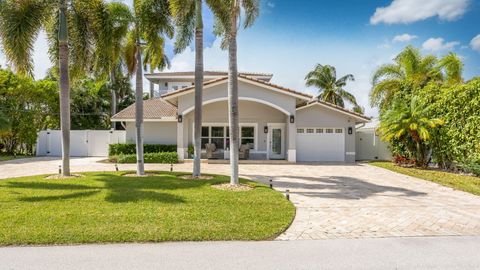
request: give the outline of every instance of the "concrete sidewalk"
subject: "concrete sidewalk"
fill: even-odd
[[[480,246],[480,237],[425,237],[418,238],[341,239],[329,240],[253,242],[201,242],[145,244],[95,245],[39,247],[10,247],[0,248],[0,269],[113,269],[117,270],[126,269],[226,269],[231,270],[260,269],[264,270],[271,269],[281,270],[304,269],[463,269],[480,269],[480,257],[478,253]]]

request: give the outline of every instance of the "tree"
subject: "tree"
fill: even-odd
[[[70,75],[76,76],[89,70],[93,44],[96,43],[91,34],[92,16],[90,12],[92,6],[101,3],[101,0],[84,1],[50,0],[26,0],[22,1],[7,0],[0,2],[0,35],[1,43],[7,59],[18,73],[33,76],[33,62],[32,57],[33,45],[41,29],[47,30],[50,46],[49,52],[53,62],[58,66],[60,91],[60,108],[62,139],[62,176],[70,176],[69,150],[70,144],[70,101],[69,91]]]
[[[120,102],[119,93],[117,87],[117,80],[121,79],[124,75],[125,65],[121,53],[124,49],[126,41],[126,37],[129,27],[133,20],[133,16],[128,6],[122,3],[116,2],[97,5],[92,8],[92,13],[95,14],[95,23],[93,27],[95,38],[98,42],[95,48],[95,55],[94,68],[97,79],[109,79],[109,87],[111,100],[110,103],[110,117],[116,114],[119,102]],[[111,121],[111,127],[115,129],[115,123]]]
[[[461,74],[463,69],[463,65],[458,56],[452,53],[444,57],[440,61],[433,55],[422,56],[419,50],[411,46],[407,46],[402,52],[395,57],[393,64],[387,64],[378,68],[374,74],[372,80],[372,89],[370,93],[370,102],[372,106],[377,106],[382,110],[388,108],[392,101],[395,94],[401,91],[411,91],[415,89],[419,89],[424,87],[430,82],[436,82],[441,83],[445,81],[453,83],[462,81]],[[410,86],[405,88],[406,84]]]
[[[180,53],[189,45],[195,36],[195,84],[194,124],[194,164],[192,173],[193,177],[199,177],[201,174],[201,139],[202,117],[202,103],[204,67],[203,52],[203,35],[202,0],[170,0],[171,11],[175,21],[177,37],[175,44],[175,53]],[[207,5],[211,5],[213,9],[218,10],[221,8],[218,1],[210,1],[206,0]]]
[[[136,111],[135,115],[136,139],[137,167],[137,175],[144,175],[143,144],[143,88],[142,55],[143,51],[151,55],[150,60],[152,65],[161,63],[161,61],[157,61],[160,54],[163,58],[164,34],[171,38],[173,35],[173,27],[171,24],[170,12],[167,0],[134,0],[134,4],[133,13],[134,17],[133,22],[127,35],[127,42],[125,48],[125,58],[127,65],[129,74],[133,75],[135,73],[136,86],[135,93],[135,103]]]
[[[259,0],[210,0],[212,10],[216,18],[215,33],[223,37],[222,44],[222,48],[228,48],[229,59],[228,80],[228,97],[229,119],[230,145],[230,154],[231,172],[230,185],[239,185],[238,172],[239,148],[239,123],[238,88],[237,48],[237,43],[238,25],[241,13],[245,16],[243,23],[244,28],[250,27],[255,21],[259,14]]]
[[[393,107],[381,116],[381,122],[379,130],[381,139],[390,142],[395,139],[403,141],[406,146],[411,153],[415,153],[415,162],[417,166],[427,166],[426,153],[426,143],[431,139],[431,131],[440,126],[445,122],[439,118],[429,118],[427,110],[417,97],[413,97],[408,107],[401,101],[396,102]]]
[[[312,86],[318,88],[319,94],[317,97],[318,100],[322,100],[333,104],[341,107],[345,107],[345,100],[349,102],[354,106],[358,106],[355,97],[350,93],[344,89],[344,88],[349,80],[354,81],[354,77],[352,74],[348,74],[337,80],[337,76],[335,67],[329,65],[325,65],[317,64],[314,70],[308,73],[305,78],[307,87],[311,87]]]
[[[8,130],[10,127],[10,122],[6,115],[1,111],[0,112],[0,132]]]

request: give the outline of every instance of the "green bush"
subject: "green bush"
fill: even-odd
[[[123,144],[119,143],[121,144],[110,144],[109,147],[109,156],[127,155],[136,154],[136,144]],[[144,153],[151,153],[172,152],[176,152],[177,150],[177,145],[173,145],[153,144],[144,144]]]
[[[469,173],[471,173],[477,176],[480,176],[480,155],[478,155],[478,156],[467,159],[461,163],[460,168],[461,166],[461,169]]]
[[[144,154],[144,163],[161,163],[165,164],[178,163],[178,156],[176,152],[160,152],[158,153],[148,153]],[[122,163],[136,163],[137,159],[136,154],[130,154],[126,155],[119,155],[115,157],[117,158],[112,158],[117,161],[115,162]]]

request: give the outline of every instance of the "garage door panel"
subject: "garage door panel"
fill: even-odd
[[[344,153],[345,135],[343,129],[344,128],[328,128],[330,132],[333,129],[333,133],[326,133],[327,128],[314,128],[314,133],[307,133],[307,129],[312,132],[311,128],[304,128],[302,133],[297,132],[297,161],[314,162],[325,162],[334,161],[343,162],[345,159]],[[341,129],[341,133],[337,133],[335,129]]]

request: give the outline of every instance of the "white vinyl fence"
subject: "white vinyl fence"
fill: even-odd
[[[108,156],[108,150],[109,144],[120,143],[126,143],[126,131],[108,130],[72,130],[70,138],[70,156],[83,157],[89,156],[93,157],[100,156],[98,157]],[[62,156],[61,130],[45,130],[38,133],[36,153],[37,156]]]

